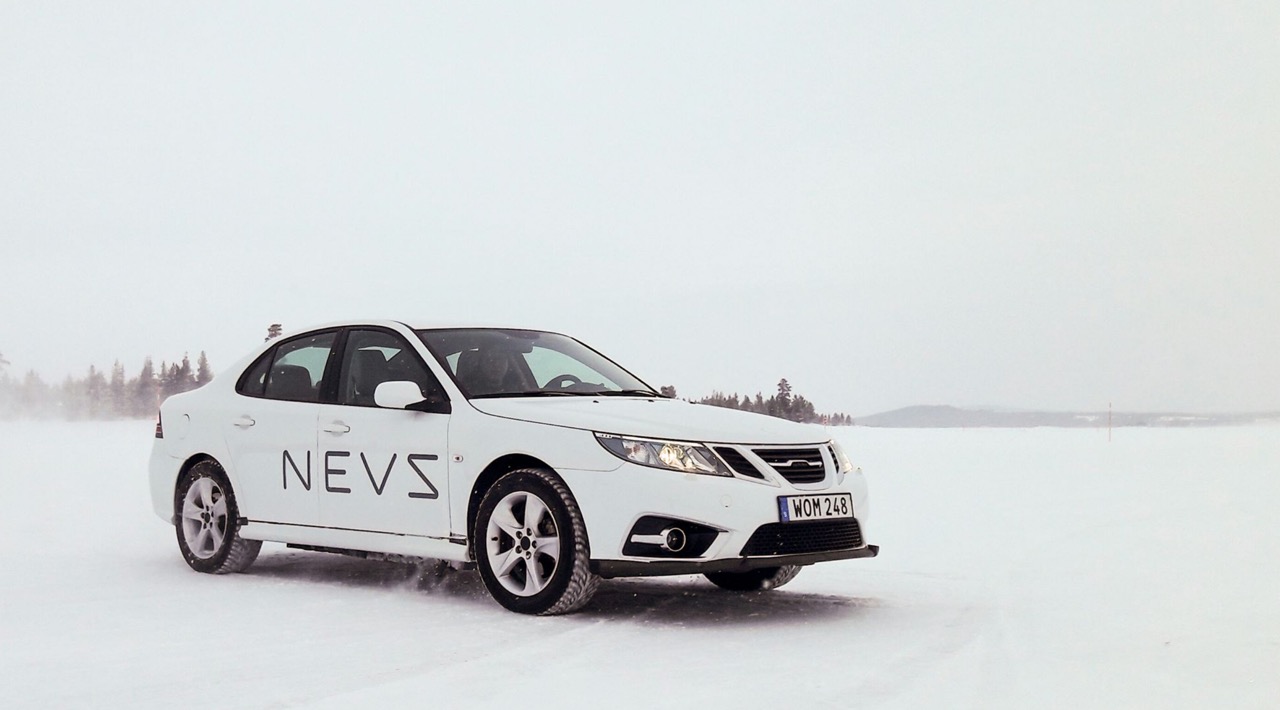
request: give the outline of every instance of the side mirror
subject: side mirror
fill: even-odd
[[[374,398],[376,404],[380,407],[398,409],[404,409],[413,404],[424,400],[423,396],[417,384],[407,381],[392,381],[379,384],[375,389]]]
[[[446,400],[425,399],[418,385],[409,381],[392,381],[379,384],[375,390],[374,401],[380,408],[403,409],[433,413],[451,414],[451,404]]]

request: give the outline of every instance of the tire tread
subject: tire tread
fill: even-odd
[[[239,536],[238,508],[235,495],[221,465],[214,459],[206,459],[196,463],[183,475],[175,489],[175,527],[180,549],[189,566],[199,572],[214,574],[226,574],[243,572],[257,559],[262,545],[262,541],[245,539]],[[228,505],[228,528],[227,535],[230,539],[226,553],[202,560],[189,555],[185,546],[179,513],[183,496],[192,483],[202,477],[211,478],[222,490]]]
[[[600,580],[599,576],[591,572],[589,567],[590,551],[583,517],[576,501],[560,478],[542,469],[529,470],[540,478],[556,491],[568,510],[573,528],[574,547],[573,556],[573,567],[568,585],[558,602],[540,615],[555,615],[571,613],[584,607],[594,595]]]
[[[567,532],[573,538],[573,550],[561,549],[560,564],[570,563],[563,591],[543,609],[536,603],[529,603],[534,597],[511,600],[499,584],[490,580],[485,561],[484,536],[485,519],[477,519],[474,524],[472,551],[485,583],[496,600],[511,611],[547,616],[571,613],[582,608],[590,601],[601,579],[590,570],[590,547],[584,520],[581,510],[567,485],[551,470],[538,467],[529,467],[509,471],[498,479],[484,494],[479,511],[481,518],[490,510],[490,500],[531,485],[548,488],[567,513],[567,526],[570,530],[561,530],[561,539],[565,541]]]

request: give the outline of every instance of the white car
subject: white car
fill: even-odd
[[[744,591],[777,588],[808,564],[878,554],[862,537],[868,499],[863,475],[822,429],[766,416],[667,399],[626,370],[580,342],[562,334],[522,329],[426,326],[386,320],[328,324],[268,342],[205,387],[169,398],[161,407],[149,469],[154,510],[176,528],[178,547],[192,569],[211,573],[242,572],[254,561],[264,540],[304,549],[378,558],[432,558],[478,569],[488,590],[507,610],[535,614],[569,613],[587,604],[600,578],[701,573],[722,588]]]

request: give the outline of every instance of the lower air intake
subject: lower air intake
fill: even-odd
[[[835,520],[789,523],[770,523],[758,528],[743,548],[741,556],[768,556],[836,551],[859,548],[864,544],[859,524],[856,519]]]

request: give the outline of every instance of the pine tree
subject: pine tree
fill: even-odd
[[[126,416],[128,412],[128,401],[124,368],[118,360],[113,363],[110,381],[108,387],[109,414],[114,417]]]
[[[197,364],[197,371],[195,377],[195,383],[197,388],[206,384],[214,377],[205,352],[201,351]],[[674,387],[673,389],[673,395],[674,397]]]
[[[181,369],[179,365],[175,363],[169,365],[168,369],[163,378],[162,385],[162,397],[166,399],[169,397],[182,391],[182,378]]]
[[[17,383],[13,382],[5,372],[0,368],[0,419],[10,419],[16,416],[20,411]]]
[[[73,420],[84,418],[86,411],[86,404],[83,392],[82,383],[67,375],[60,387],[59,396],[60,409],[64,418]]]
[[[171,386],[170,369],[166,361],[162,360],[155,373],[157,394],[158,401],[162,401],[168,396]]]
[[[776,399],[775,411],[770,413],[781,418],[792,419],[792,388],[786,378],[782,378],[779,382],[777,387],[778,393]]]
[[[42,417],[50,415],[52,404],[50,401],[49,386],[43,382],[34,370],[29,370],[24,377],[21,387],[19,398],[19,407],[22,413],[28,416]]]
[[[86,404],[86,414],[93,419],[99,418],[105,413],[107,405],[107,384],[104,375],[91,364],[84,384],[84,389]]]
[[[194,387],[195,381],[188,355],[184,353],[176,378],[176,393],[188,391]]]
[[[133,386],[132,401],[132,415],[137,416],[147,416],[153,413],[157,406],[157,385],[153,363],[151,357],[146,357],[139,375]]]
[[[796,395],[791,401],[791,405],[788,418],[793,421],[802,422],[810,422],[817,421],[819,417],[816,412],[813,404],[801,395]]]

